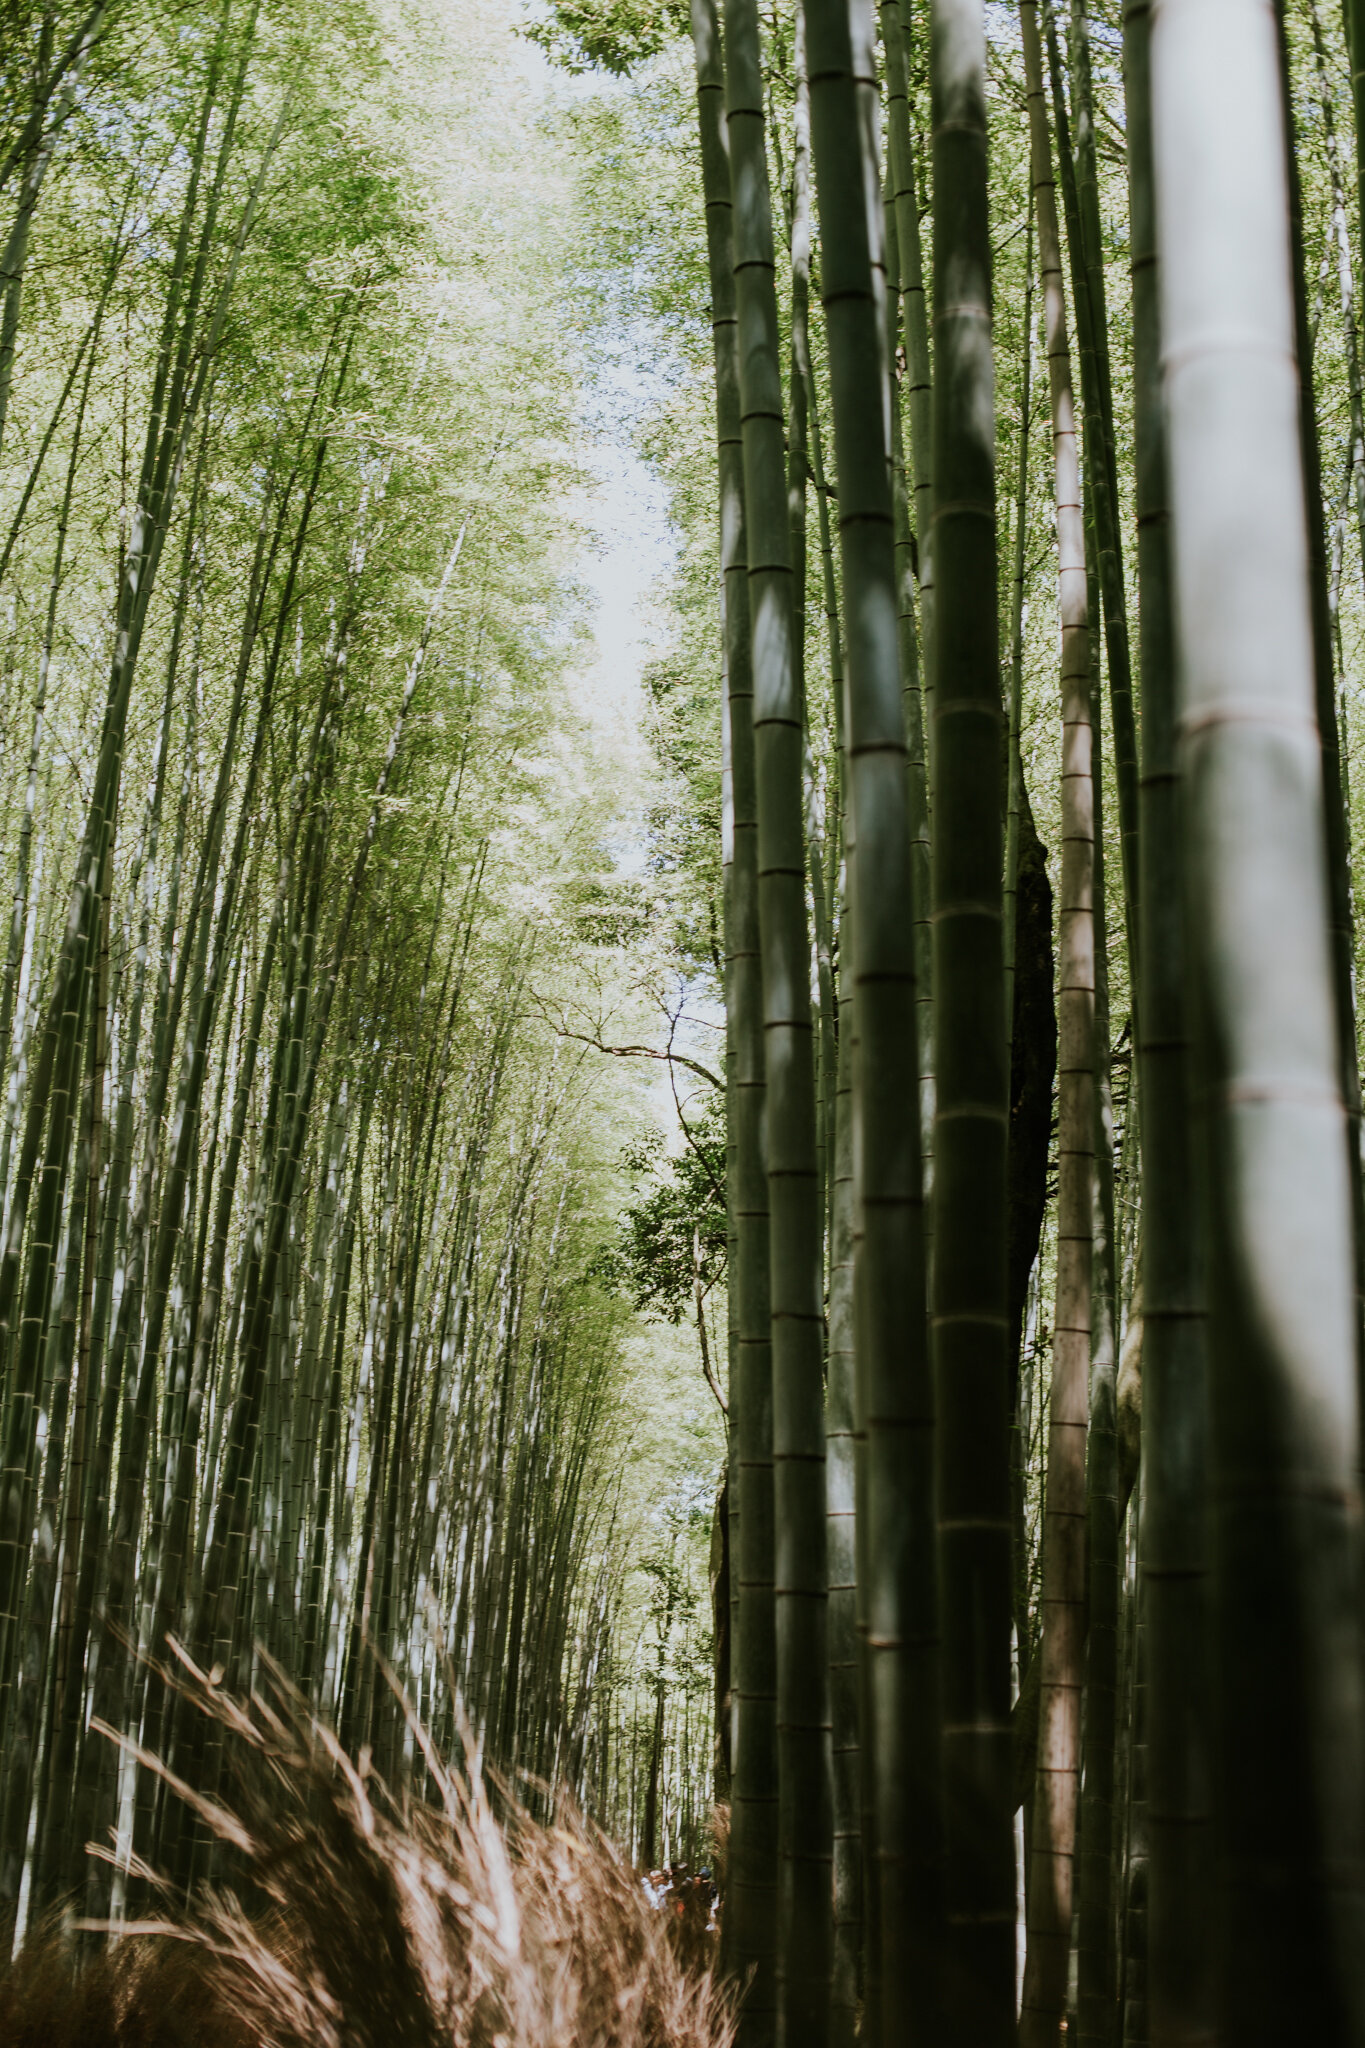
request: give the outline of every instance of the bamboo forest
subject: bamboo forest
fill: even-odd
[[[1365,835],[1365,0],[453,0],[3,0],[0,29],[0,2048],[1299,2048],[1365,2048],[1365,1172],[1355,879]]]

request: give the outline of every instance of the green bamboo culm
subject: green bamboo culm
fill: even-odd
[[[855,1404],[856,1343],[853,1292],[855,1206],[852,1113],[855,1018],[848,958],[844,952],[837,976],[836,1085],[830,1102],[829,1179],[828,1380],[826,1407],[828,1550],[827,1602],[832,1728],[834,1892],[834,1941],[830,2014],[831,2048],[850,2048],[859,2037],[859,2003],[864,2011],[863,2039],[867,2040],[866,2010],[881,1979],[869,1904],[875,1893],[870,1865],[874,1815],[866,1772],[861,1769],[861,1730],[870,1718],[865,1706],[866,1655],[866,1445]],[[812,465],[817,495],[835,739],[834,811],[839,857],[831,896],[839,902],[839,931],[848,932],[850,878],[856,861],[851,816],[844,793],[847,780],[842,641],[818,405],[810,408]],[[816,393],[807,361],[806,370],[812,402]]]
[[[762,1144],[764,1085],[750,637],[729,162],[721,26],[715,0],[694,0],[692,20],[712,308],[717,417],[728,793],[726,821],[727,1198],[734,1249],[732,1278],[734,1342],[730,1399],[731,1460],[737,1524],[731,1559],[738,1585],[735,1639],[732,1645],[731,1816],[725,1924],[726,1964],[741,1979],[771,1971],[775,1935],[776,1789],[771,1367],[768,1277],[767,1186]]]
[[[915,929],[916,1045],[920,1077],[921,1185],[928,1184],[923,1144],[932,1119],[932,1080],[924,1042],[932,1037],[932,923],[929,800],[921,645],[917,622],[916,552],[901,405],[901,380],[896,366],[897,332],[895,309],[901,295],[902,270],[897,212],[889,193],[884,191],[887,347],[891,438],[891,472],[898,613],[898,645],[906,753],[906,792],[909,815],[912,905]]]
[[[904,1076],[917,1071],[914,889],[892,488],[882,208],[875,148],[876,72],[873,11],[864,0],[808,0],[814,156],[824,232],[822,278],[831,375],[846,627],[846,745],[850,807],[858,856],[852,873],[850,939],[856,1042],[853,1079],[858,1420],[866,1442],[866,1599],[871,1713],[864,1763],[877,1825],[882,2038],[932,2041],[937,2033],[933,1989],[939,1946],[939,1816],[933,1471],[934,1411],[927,1342],[918,1106]]]
[[[1356,1359],[1351,1205],[1333,983],[1321,744],[1315,714],[1309,554],[1300,433],[1283,96],[1274,8],[1244,0],[1156,0],[1150,46],[1159,290],[1172,515],[1179,731],[1189,825],[1190,955],[1196,1073],[1206,1106],[1213,1689],[1211,1735],[1220,1873],[1214,1926],[1217,2035],[1244,2048],[1304,2037],[1331,2044],[1359,2041],[1362,2027],[1362,1712],[1359,1624]],[[1265,1642],[1292,1644],[1292,1654],[1266,1661]]]
[[[1143,1271],[1140,1599],[1144,1608],[1148,1864],[1147,1975],[1151,2048],[1212,2037],[1213,1983],[1206,1914],[1214,1883],[1208,1744],[1208,1580],[1204,1506],[1207,1454],[1207,1367],[1203,1309],[1202,1204],[1195,1186],[1186,969],[1184,833],[1177,752],[1167,459],[1162,404],[1148,57],[1151,0],[1132,0],[1123,17],[1131,234],[1137,554],[1142,599],[1138,646],[1142,717],[1141,853],[1143,930],[1137,996],[1137,1042],[1142,1110]]]
[[[904,496],[912,500],[919,607],[919,646],[923,672],[920,747],[907,717],[907,743],[911,749],[912,869],[915,883],[914,910],[917,926],[917,1044],[921,1097],[922,1178],[927,1199],[932,1180],[934,1078],[928,751],[932,730],[934,654],[932,372],[919,206],[911,128],[907,45],[909,40],[908,9],[897,0],[878,0],[886,80],[886,152],[897,260],[887,285],[895,303],[888,309],[888,325],[899,332],[905,355],[904,395],[909,427],[909,461]]]
[[[727,0],[725,15],[726,81],[752,656],[759,924],[763,996],[772,1350],[778,1802],[777,2022],[785,2048],[817,2048],[827,2040],[832,1949],[832,1788],[826,1605],[827,1584],[821,1243],[803,813],[803,708],[796,665],[779,334],[758,21],[755,0]]]
[[[932,14],[935,658],[932,826],[937,1067],[932,1298],[946,1846],[943,2039],[966,2048],[1003,2048],[1015,2039],[1015,1886],[1010,1698],[1011,1574],[1005,1195],[1007,1093],[1002,946],[1003,764],[997,591],[993,374],[984,19],[979,0],[935,0]]]

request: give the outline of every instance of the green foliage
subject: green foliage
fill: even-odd
[[[697,1122],[689,1126],[685,1148],[664,1159],[660,1140],[653,1137],[636,1142],[622,1160],[640,1196],[624,1213],[616,1243],[602,1257],[597,1271],[629,1296],[637,1310],[657,1314],[675,1325],[693,1313],[697,1284],[705,1296],[724,1275],[726,1256],[725,1172],[726,1140],[723,1106],[713,1100]]]
[[[658,53],[672,40],[688,30],[688,10],[681,0],[553,0],[547,17],[529,22],[521,31],[554,62],[574,75],[592,69],[622,76]]]

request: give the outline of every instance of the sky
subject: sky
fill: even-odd
[[[669,623],[664,588],[676,558],[676,538],[669,519],[664,488],[639,455],[633,442],[637,422],[663,390],[646,371],[619,357],[602,365],[586,395],[583,421],[585,466],[592,480],[579,494],[574,510],[592,538],[576,570],[591,594],[592,638],[580,675],[584,706],[596,717],[636,722],[641,708],[640,682],[643,669],[668,643]]]
[[[635,434],[665,394],[666,380],[654,367],[657,338],[624,325],[600,336],[597,357],[584,388],[580,425],[583,438],[581,460],[590,480],[575,496],[573,511],[589,534],[589,544],[574,570],[589,592],[593,638],[576,675],[576,696],[595,721],[624,738],[639,720],[641,672],[667,641],[667,607],[659,599],[676,557],[676,540],[669,522],[665,490],[636,451]],[[533,90],[560,99],[627,91],[626,83],[597,72],[574,76],[553,67],[536,44],[516,37],[511,56]],[[542,12],[537,0],[511,0],[515,18]]]

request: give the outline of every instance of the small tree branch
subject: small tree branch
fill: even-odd
[[[646,1058],[685,1068],[718,1091],[723,1085],[719,1078],[704,1065],[684,1055],[643,1045],[613,1045],[605,1043],[600,1037],[571,1030],[562,1025],[555,1025],[557,1035],[587,1045],[606,1055],[622,1058]]]

